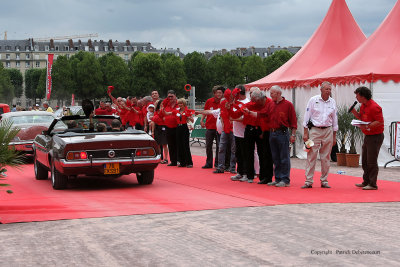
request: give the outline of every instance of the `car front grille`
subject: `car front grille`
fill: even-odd
[[[88,150],[87,153],[88,157],[92,156],[92,159],[104,159],[117,158],[121,159],[125,158],[132,158],[132,154],[135,155],[135,149],[108,149],[104,150]],[[110,151],[114,151],[115,152],[115,156],[114,157],[110,157],[109,154]]]

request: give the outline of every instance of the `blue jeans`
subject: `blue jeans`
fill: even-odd
[[[290,167],[291,169],[290,161],[289,132],[287,131],[284,132],[280,131],[270,132],[270,136],[269,139],[272,157],[273,158],[274,166],[275,181],[280,182],[282,181],[289,185],[290,181]]]
[[[232,171],[236,170],[236,165],[235,150],[236,152],[235,145],[235,140],[232,132],[230,133],[225,133],[223,130],[220,137],[218,152],[218,164],[217,169],[222,170],[226,169],[225,168],[225,157],[228,145],[230,145],[231,151],[230,161],[230,165],[229,170]]]

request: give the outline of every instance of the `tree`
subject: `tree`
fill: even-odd
[[[52,91],[51,95],[55,98],[62,101],[70,98],[74,88],[75,88],[71,63],[66,56],[58,56],[56,61],[54,63],[52,69]]]
[[[25,94],[27,98],[29,98],[34,99],[35,103],[37,98],[39,98],[41,97],[37,95],[37,91],[36,91],[38,87],[41,74],[43,69],[30,69],[25,72]]]
[[[45,69],[41,69],[40,68],[41,72],[38,84],[36,88],[36,93],[37,97],[41,99],[47,97],[46,92],[46,85],[47,73],[47,69],[43,68]]]
[[[22,96],[23,92],[23,86],[22,88],[23,82],[23,76],[20,70],[12,68],[13,69],[4,69],[8,72],[10,79],[10,80],[14,88],[14,91],[15,97],[19,98]]]
[[[163,74],[164,80],[161,93],[163,95],[167,95],[167,90],[174,90],[177,96],[183,96],[187,93],[184,89],[186,82],[186,75],[184,69],[184,64],[182,60],[178,57],[172,54],[169,54],[169,56],[160,58],[164,59],[163,66]]]
[[[257,80],[265,76],[265,64],[264,66],[263,61],[259,56],[253,55],[244,59],[243,72],[246,78],[246,83],[249,83]]]
[[[148,54],[140,53],[134,59],[132,66],[133,74],[132,81],[133,95],[139,96],[143,96],[148,95],[154,90],[160,91],[162,87],[163,77],[163,63],[159,55],[152,53]]]
[[[289,51],[285,50],[281,50],[274,52],[272,55],[264,59],[264,62],[266,70],[266,75],[268,75],[273,72],[287,62],[293,55]]]
[[[106,93],[103,83],[103,79],[99,61],[96,59],[94,54],[86,52],[79,53],[72,59],[71,64],[73,71],[74,69],[73,76],[75,80],[76,87],[74,90],[75,95],[79,98],[84,99],[92,99],[104,97]]]
[[[122,58],[118,56],[111,52],[104,56],[99,58],[99,62],[101,67],[102,72],[104,81],[104,85],[113,85],[115,88],[117,96],[123,96],[125,97],[132,93],[132,90],[130,88],[129,69],[127,65]]]
[[[187,82],[196,88],[196,98],[199,100],[204,101],[211,96],[211,90],[210,77],[207,64],[207,60],[203,54],[196,52],[188,54],[184,57],[183,61],[186,75],[187,79]]]
[[[236,56],[229,54],[222,55],[224,56],[219,55],[212,57],[209,62],[210,72],[212,75],[212,80],[214,85],[219,84],[224,85],[229,87],[233,87],[236,85],[244,82],[244,77],[242,73],[241,64],[241,60]]]
[[[0,63],[0,99],[1,101],[10,102],[14,96],[14,88],[11,81],[8,71],[5,70],[2,63]]]

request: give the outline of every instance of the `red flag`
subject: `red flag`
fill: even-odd
[[[48,54],[47,65],[46,85],[46,96],[47,100],[50,100],[51,91],[52,87],[52,79],[51,75],[53,62],[54,56],[54,54]]]
[[[72,98],[71,103],[72,106],[75,106],[75,101],[74,94],[72,94]]]

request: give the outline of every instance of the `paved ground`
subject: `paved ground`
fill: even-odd
[[[400,266],[400,243],[399,238],[400,202],[387,203],[288,205],[174,213],[126,216],[104,218],[9,224],[0,226],[0,266]],[[380,170],[379,178],[400,181],[399,167]],[[347,174],[361,176],[361,168],[341,168]],[[292,159],[293,168],[304,168],[304,160]],[[204,148],[193,147],[192,152],[197,155],[204,155]],[[336,172],[338,167],[332,166],[331,172]]]

